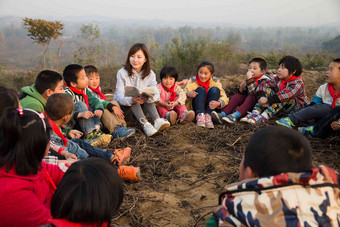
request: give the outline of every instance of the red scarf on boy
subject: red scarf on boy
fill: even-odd
[[[39,167],[39,170],[44,173],[45,177],[45,179],[49,187],[50,191],[52,194],[53,195],[56,189],[56,186],[53,180],[48,172],[45,168],[41,167]]]
[[[332,85],[328,84],[328,90],[331,95],[333,98],[332,104],[331,105],[331,109],[334,109],[336,105],[336,101],[340,96],[340,90],[335,96],[334,87]]]
[[[60,130],[60,128],[50,119],[48,119],[49,122],[52,128],[53,132],[57,134],[61,139],[62,137],[63,143],[63,144],[66,148],[67,146],[68,141],[67,139]]]
[[[89,87],[89,88],[100,96],[100,98],[107,101],[107,99],[103,93],[102,93],[100,89],[100,85],[97,85],[99,86],[95,89],[94,89],[91,87]]]
[[[170,92],[171,93],[170,98],[170,102],[174,101],[174,99],[175,99],[177,95],[175,91],[175,87],[176,83],[174,83],[174,84],[170,89],[164,86],[162,82],[161,84],[162,86],[165,90]]]
[[[300,78],[302,77],[300,76],[292,76],[291,78],[285,81],[286,80],[280,79],[282,81],[282,85],[281,83],[279,91],[281,91],[285,89],[286,88],[286,84],[290,81]]]
[[[260,80],[262,78],[263,74],[262,75],[254,79],[254,82],[255,80],[257,87],[258,85],[258,80]]]
[[[208,94],[209,87],[210,79],[206,82],[203,83],[199,78],[198,74],[196,74],[196,83],[202,87],[205,88],[205,89]]]
[[[80,91],[77,89],[71,86],[67,86],[66,82],[65,84],[66,86],[75,93],[79,95],[82,95],[85,101],[85,103],[87,106],[89,110],[89,106],[88,97],[84,92],[85,89],[84,89]]]

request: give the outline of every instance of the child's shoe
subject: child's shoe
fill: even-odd
[[[102,133],[101,131],[90,132],[85,138],[85,141],[92,145],[92,146],[99,147],[107,147],[111,141],[112,137],[111,135]]]
[[[133,181],[138,182],[141,180],[141,176],[140,169],[139,167],[127,166],[119,166],[118,171],[119,174],[121,178]]]
[[[253,124],[257,124],[264,123],[266,119],[261,115],[258,115],[248,120],[248,123]]]
[[[311,138],[314,134],[314,126],[308,126],[306,127],[298,127],[298,131],[302,133],[302,134],[308,138]]]
[[[195,112],[193,110],[187,111],[189,110],[185,110],[180,119],[180,124],[185,124],[193,121],[195,117]]]
[[[222,111],[221,113],[215,112],[217,111],[212,111],[211,115],[213,122],[220,124],[223,124],[222,119],[222,118],[226,116],[224,112]]]
[[[232,124],[236,122],[237,120],[237,116],[233,114],[231,114],[227,115],[227,116],[222,118],[222,121],[225,122]]]
[[[113,151],[114,157],[111,161],[111,163],[116,164],[118,166],[124,165],[128,163],[130,160],[131,147],[127,147],[123,149],[115,149],[117,150]]]
[[[240,122],[247,122],[252,118],[253,118],[259,115],[259,112],[255,110],[251,111],[253,112],[248,112],[247,116],[244,117],[240,119]]]
[[[291,121],[289,117],[286,117],[282,118],[276,121],[277,124],[290,128],[294,127],[295,126],[293,122]]]
[[[212,121],[211,116],[210,114],[206,113],[205,116],[205,126],[209,129],[213,129],[214,127],[214,125]]]
[[[202,127],[206,127],[205,118],[204,113],[200,113],[198,114],[197,114],[196,118],[196,122],[197,126]]]
[[[134,133],[135,135],[135,129],[131,128],[127,128],[126,126],[122,125],[118,125],[114,127],[112,134],[113,138],[126,138],[133,135]]]
[[[143,129],[146,135],[149,137],[157,133],[157,129],[153,128],[155,127],[145,119],[140,119],[141,124],[143,124]]]
[[[169,121],[163,118],[159,118],[155,120],[154,123],[154,127],[157,131],[161,131],[166,129],[170,127],[170,125]]]
[[[176,123],[177,117],[177,113],[174,111],[169,111],[168,113],[167,111],[165,118],[169,121],[171,125],[174,125]]]

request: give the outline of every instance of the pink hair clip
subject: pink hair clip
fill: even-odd
[[[30,109],[26,109],[24,110],[30,111],[38,115],[41,119],[44,127],[44,131],[46,132],[46,125],[45,120],[44,122],[45,117],[43,113],[40,113],[34,110]]]
[[[24,116],[23,115],[23,110],[21,109],[16,109],[19,113],[20,117]]]

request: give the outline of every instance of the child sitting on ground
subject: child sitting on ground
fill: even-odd
[[[64,174],[58,166],[45,163],[42,160],[49,150],[50,132],[51,129],[43,114],[30,109],[5,108],[0,117],[0,205],[1,209],[0,216],[0,226],[39,226],[47,223],[47,219],[51,218],[50,209],[50,202],[57,185],[60,181]]]
[[[186,94],[183,90],[176,82],[178,78],[178,73],[174,67],[164,67],[161,69],[160,76],[161,82],[158,86],[160,95],[160,99],[157,103],[157,108],[161,118],[166,118],[173,126],[179,118],[179,122],[183,124],[183,123],[192,122],[195,117],[194,111],[188,111],[185,105],[186,98]]]
[[[119,105],[116,101],[109,102],[105,96],[101,91],[100,82],[100,76],[97,68],[93,65],[89,65],[84,67],[85,72],[89,80],[88,85],[92,94],[99,99],[102,103],[104,107],[104,111],[102,115],[101,120],[105,128],[109,130],[112,134],[114,138],[125,138],[130,136],[135,133],[135,129],[131,128],[126,128],[126,123],[124,119],[124,113],[121,109]]]
[[[44,112],[45,107],[47,98],[51,95],[55,93],[65,93],[63,86],[63,79],[61,75],[57,72],[50,70],[43,70],[36,76],[35,84],[21,88],[22,93],[20,95],[20,101],[23,108],[32,109],[39,112]]]
[[[324,166],[312,167],[312,149],[307,140],[298,132],[288,128],[280,127],[268,127],[255,132],[250,138],[239,167],[239,174],[241,182],[234,183],[226,186],[225,191],[219,197],[220,206],[215,209],[213,217],[210,219],[206,226],[283,226],[338,226],[339,222],[340,204],[340,199],[339,178],[336,172],[331,168]]]
[[[106,160],[95,158],[91,158],[74,163],[65,174],[51,200],[51,213],[54,218],[49,220],[50,226],[60,227],[69,226],[88,226],[110,226],[111,220],[113,216],[118,209],[123,200],[124,192],[121,180],[113,167]]]
[[[280,112],[288,113],[299,110],[307,105],[308,100],[305,91],[303,80],[301,76],[302,70],[302,66],[299,60],[292,56],[286,56],[279,61],[278,75],[271,80],[262,82],[256,89],[256,95],[258,102],[253,109],[253,111],[246,116],[242,121],[254,124],[258,124],[264,122],[274,115]]]
[[[80,65],[72,64],[65,67],[63,74],[66,86],[65,90],[66,94],[70,95],[73,100],[74,104],[74,111],[72,117],[72,119],[76,121],[76,125],[81,129],[85,136],[85,140],[89,142],[93,146],[99,146],[106,147],[111,141],[111,135],[102,133],[100,129],[102,125],[100,118],[103,113],[104,107],[100,100],[95,97],[91,93],[88,88],[88,79],[85,72],[84,68]]]
[[[246,75],[246,80],[241,82],[240,86],[237,93],[233,96],[227,105],[222,109],[221,114],[216,111],[212,111],[211,115],[214,122],[221,124],[225,122],[230,123],[234,123],[240,118],[245,116],[247,112],[252,110],[256,103],[255,91],[257,87],[261,82],[266,81],[271,79],[269,76],[265,75],[267,64],[265,60],[261,58],[253,58],[249,63],[249,67],[248,71]],[[238,108],[235,110],[236,106]]]
[[[218,79],[214,77],[214,65],[210,62],[203,61],[198,67],[196,76],[192,77],[187,84],[184,90],[185,90],[187,97],[187,110],[195,110],[197,126],[201,127],[214,128],[214,126],[211,118],[211,114],[216,108],[220,109],[227,105],[229,100],[221,84]]]
[[[139,167],[128,166],[124,166],[130,159],[130,155],[131,149],[128,147],[122,150],[118,149],[113,152],[105,150],[92,146],[84,140],[79,139],[82,135],[81,131],[75,130],[66,131],[68,136],[72,140],[68,140],[61,130],[62,125],[64,125],[68,123],[72,116],[74,105],[71,97],[66,94],[54,94],[48,98],[46,105],[46,114],[49,118],[49,122],[52,128],[51,141],[65,150],[76,155],[80,159],[84,159],[90,156],[103,158],[109,160],[113,165],[118,166],[118,171],[122,178],[127,179],[134,181],[139,181],[140,177],[140,171]]]
[[[118,102],[122,107],[125,106],[130,109],[138,121],[143,125],[143,129],[146,135],[149,136],[155,135],[159,131],[165,130],[170,127],[170,123],[165,119],[159,116],[155,103],[160,98],[155,73],[151,70],[150,61],[150,54],[144,43],[136,43],[130,48],[124,67],[117,72],[117,76],[116,91],[114,95],[114,100]],[[154,97],[148,97],[145,95],[136,95],[133,97],[126,97],[125,92],[126,86],[134,86],[140,91],[146,88],[151,88],[154,92]],[[149,123],[144,113],[146,111],[154,122],[154,125]]]
[[[340,99],[338,99],[340,96],[340,57],[332,61],[329,66],[326,75],[326,83],[320,86],[317,91],[311,103],[307,107],[302,109],[297,112],[292,113],[287,116],[289,117],[282,118],[276,121],[276,123],[287,127],[294,127],[297,123],[301,122],[305,122],[309,120],[316,119],[318,120],[322,118],[326,115],[333,109],[337,106],[340,106]],[[307,129],[310,130],[311,128]]]

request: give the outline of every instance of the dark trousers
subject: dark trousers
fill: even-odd
[[[293,123],[296,124],[299,122],[303,122],[314,119],[319,120],[330,112],[331,108],[329,105],[325,104],[313,104],[315,105],[308,106],[296,112],[289,114],[288,116]]]
[[[333,131],[331,127],[331,123],[334,121],[338,121],[340,117],[340,106],[338,106],[333,109],[326,115],[317,122],[314,127],[314,135],[321,138],[324,138],[331,135],[331,134],[335,132],[336,131]]]
[[[245,95],[238,93],[236,93],[231,99],[226,107],[225,107],[221,110],[224,111],[227,115],[233,113],[233,112],[237,106],[240,106],[236,109],[239,113],[240,112],[242,118],[245,114],[246,116],[247,111],[251,111],[255,105],[256,103],[256,97],[253,95]]]
[[[219,88],[215,87],[212,87],[206,92],[205,88],[201,87],[198,87],[195,91],[198,93],[196,97],[193,100],[193,108],[195,112],[196,115],[200,113],[206,113],[211,114],[211,112],[215,109],[210,109],[209,106],[210,101],[218,101],[220,97],[220,92]]]

